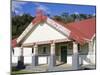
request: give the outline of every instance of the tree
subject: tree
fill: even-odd
[[[74,20],[72,16],[71,16],[67,13],[62,13],[60,16],[56,16],[58,15],[54,16],[55,21],[56,20],[62,22],[66,24],[66,23],[73,22],[73,20]]]
[[[26,30],[25,29],[32,20],[33,19],[35,18],[28,14],[24,14],[21,16],[17,15],[12,17],[12,38],[16,38],[17,37],[24,31],[22,30]]]
[[[61,16],[57,16],[57,15],[53,17],[53,19],[58,21],[62,21],[62,20]]]
[[[89,18],[88,17],[88,15],[84,14],[80,14],[80,18],[81,20]]]

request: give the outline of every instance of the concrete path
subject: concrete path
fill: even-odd
[[[37,67],[32,67],[32,65],[27,65],[25,69],[24,69],[20,71],[25,71],[33,73],[44,72],[48,72],[61,71],[72,71],[73,69],[72,70],[72,65],[67,64],[63,64],[59,63],[54,67],[50,68],[49,69],[47,64],[41,65],[35,66]],[[90,64],[92,65],[82,65],[80,70],[89,70],[97,68],[95,67],[97,66]]]

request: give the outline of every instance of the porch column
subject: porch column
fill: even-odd
[[[72,62],[72,69],[74,70],[78,70],[79,68],[79,57],[78,48],[78,44],[75,42],[73,42],[73,49]]]
[[[55,50],[55,43],[52,43],[51,46],[50,55],[48,63],[49,67],[50,68],[54,67],[56,65],[56,61]]]
[[[25,68],[24,61],[23,51],[23,47],[20,48],[21,52],[20,56],[18,56],[18,61],[17,68],[20,69],[24,69]]]
[[[34,52],[33,50],[32,61],[32,66],[37,66],[38,64],[38,47],[36,43],[33,47]]]
[[[88,56],[89,54],[88,58],[90,59],[90,63],[95,63],[95,57],[94,56],[95,54],[93,50],[93,41],[90,41],[88,46],[89,48]],[[93,55],[93,53],[94,53],[94,54]]]

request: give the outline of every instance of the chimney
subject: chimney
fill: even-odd
[[[36,17],[42,17],[43,15],[43,10],[39,9],[37,9],[36,13]]]
[[[47,18],[47,16],[45,16],[43,10],[41,9],[37,9],[36,13],[36,17],[37,18],[33,19],[32,23],[34,24],[35,23],[44,22]]]

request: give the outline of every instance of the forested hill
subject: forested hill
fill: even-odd
[[[34,18],[35,17],[30,16],[32,15],[26,14],[22,14],[24,15],[18,16],[20,15],[12,16],[12,26],[11,24],[12,30],[11,28],[12,32],[12,39],[17,38],[25,29]],[[60,15],[56,15],[52,17],[49,15],[47,16],[51,17],[51,18],[64,23],[68,23],[76,21],[78,21],[90,18],[95,17],[95,16],[88,14],[89,15],[85,14],[73,14],[63,13]]]

